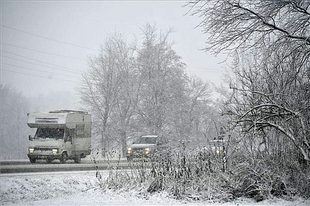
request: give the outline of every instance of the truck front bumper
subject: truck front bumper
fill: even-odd
[[[30,153],[32,154],[28,154],[28,158],[31,159],[51,159],[51,160],[55,159],[59,159],[63,156],[60,154],[42,154]]]

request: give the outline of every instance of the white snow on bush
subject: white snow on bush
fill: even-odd
[[[229,203],[225,203],[221,204],[217,203],[198,202],[180,201],[168,196],[168,194],[164,192],[147,195],[145,193],[137,191],[114,191],[108,190],[104,191],[100,188],[99,183],[95,176],[95,172],[61,172],[59,173],[36,173],[24,175],[0,175],[0,204],[3,205],[185,205],[215,205],[234,206],[238,205],[243,206],[253,205],[258,206],[291,206],[295,205],[306,206],[310,205],[310,202],[302,199],[298,199],[294,201],[288,201],[275,199],[257,203],[247,199],[242,199]],[[105,178],[108,174],[106,171],[101,173]]]

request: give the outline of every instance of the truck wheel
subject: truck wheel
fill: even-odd
[[[36,159],[34,158],[29,158],[29,159],[31,163],[35,163],[36,161]]]
[[[62,156],[60,159],[60,163],[63,164],[65,163],[68,157],[66,152],[64,152],[63,151]]]
[[[81,161],[81,157],[82,156],[78,155],[74,158],[74,162],[76,163],[80,163]]]

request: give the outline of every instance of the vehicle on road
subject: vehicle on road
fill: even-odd
[[[27,123],[30,128],[35,128],[36,132],[34,136],[29,135],[28,152],[28,157],[31,163],[35,163],[39,159],[45,159],[48,163],[56,159],[60,160],[61,163],[65,163],[66,160],[73,159],[78,164],[86,155],[90,154],[91,148],[91,115],[86,112],[71,110],[59,110],[57,111],[51,111],[48,113],[28,113],[28,121]]]
[[[132,159],[134,158],[148,158],[152,157],[161,152],[162,152],[168,148],[168,140],[164,137],[156,135],[143,135],[139,137],[127,148],[126,156],[128,161],[134,160]]]

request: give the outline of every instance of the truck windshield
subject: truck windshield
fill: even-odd
[[[64,129],[60,128],[38,128],[37,130],[34,138],[36,139],[40,138],[47,139],[45,138],[54,139],[62,139],[64,135]]]
[[[143,137],[143,136],[139,138],[133,143],[136,144],[156,144],[156,139],[158,138],[150,137]]]

